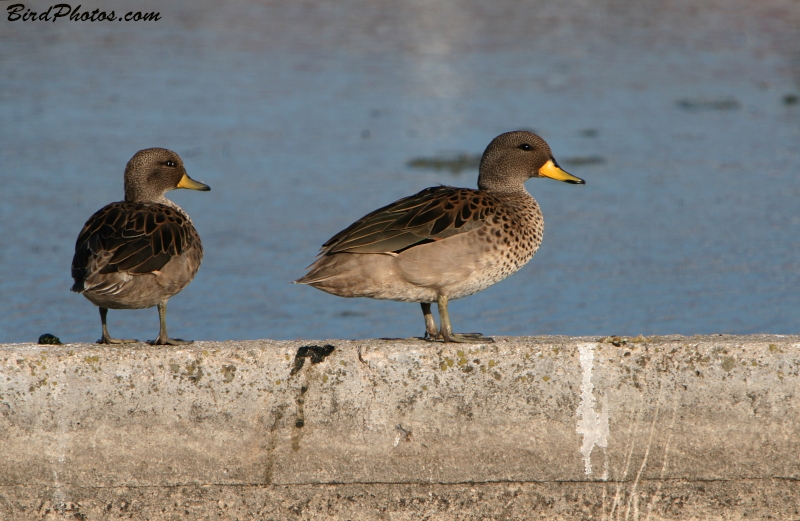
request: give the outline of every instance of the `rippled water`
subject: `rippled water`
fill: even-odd
[[[547,139],[560,163],[588,182],[584,187],[533,179],[527,186],[545,211],[545,243],[530,264],[506,281],[451,306],[454,328],[494,334],[798,333],[800,326],[800,8],[791,0],[694,2],[687,1],[435,2],[405,0],[385,5],[368,2],[205,2],[135,3],[135,9],[160,10],[159,22],[0,22],[0,342],[34,341],[47,331],[67,342],[94,341],[101,330],[97,310],[84,298],[68,291],[73,243],[86,218],[106,203],[122,198],[122,174],[126,161],[140,148],[162,146],[178,151],[192,176],[211,185],[212,192],[172,192],[173,199],[190,213],[203,239],[207,255],[195,282],[170,301],[168,319],[172,336],[200,339],[383,337],[423,334],[419,305],[336,297],[288,282],[300,276],[327,238],[370,210],[437,183],[474,187],[477,173],[469,163],[459,171],[409,166],[414,159],[438,160],[478,155],[496,134],[518,128],[534,129]],[[114,337],[155,338],[158,326],[156,310],[110,311],[109,326]],[[118,12],[134,8],[132,1],[114,5]]]

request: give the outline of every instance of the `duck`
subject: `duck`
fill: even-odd
[[[572,184],[585,184],[584,180],[568,173],[559,166],[545,140],[532,132],[521,130],[500,134],[491,141],[481,157],[477,189],[442,186],[430,187],[369,213],[326,241],[305,275],[295,281],[341,297],[363,297],[420,303],[425,323],[425,339],[444,342],[469,343],[493,342],[493,338],[477,333],[454,333],[448,310],[449,301],[472,295],[504,279],[524,266],[536,253],[542,241],[544,226],[543,215],[537,202],[526,190],[524,184],[528,179],[544,177]],[[435,301],[441,325],[437,328],[431,309]]]
[[[157,306],[160,324],[158,338],[147,342],[154,345],[186,345],[193,341],[168,337],[166,319],[167,301],[186,287],[198,272],[203,256],[203,249],[200,237],[187,213],[164,195],[169,191],[181,188],[209,192],[210,186],[190,178],[178,153],[162,148],[148,148],[137,152],[127,164],[124,174],[124,200],[106,205],[89,218],[77,238],[71,269],[74,283],[70,290],[81,294],[100,309],[102,335],[97,344],[121,344],[139,342],[135,339],[114,339],[108,334],[107,317],[108,309],[142,309]]]

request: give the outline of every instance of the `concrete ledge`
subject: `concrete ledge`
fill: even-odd
[[[434,344],[417,340],[197,342],[188,348],[153,347],[141,344],[126,347],[9,345],[0,346],[0,519],[368,519],[800,519],[800,337],[753,336],[673,337],[615,339],[551,337],[499,338],[497,343],[475,346]]]

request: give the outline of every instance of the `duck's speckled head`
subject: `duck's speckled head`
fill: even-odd
[[[165,199],[164,194],[172,189],[183,188],[204,191],[209,191],[211,187],[191,179],[186,172],[181,158],[175,152],[161,148],[151,148],[142,150],[136,153],[127,164],[124,177],[125,191],[125,200],[129,202],[161,202]]]
[[[536,134],[526,131],[514,131],[498,135],[487,147],[480,162],[478,185],[481,190],[497,192],[515,192],[524,191],[524,182],[533,177],[546,177],[574,184],[585,184],[585,181],[570,174],[560,168],[555,160],[548,144]]]

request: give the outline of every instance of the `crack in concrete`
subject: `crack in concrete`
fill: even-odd
[[[237,483],[211,483],[207,482],[197,483],[150,485],[111,485],[105,486],[97,485],[91,486],[60,483],[62,488],[89,490],[107,490],[124,488],[129,489],[148,489],[163,488],[167,489],[182,488],[227,487],[235,488],[260,487],[306,487],[323,486],[327,487],[344,486],[438,486],[446,487],[451,486],[495,485],[499,484],[514,485],[538,484],[542,485],[557,484],[579,484],[604,486],[610,484],[629,484],[633,482],[603,481],[599,480],[558,480],[538,481],[492,480],[448,482],[444,483],[430,482],[374,481],[326,482],[309,483],[305,482],[289,482],[271,483],[259,482]],[[800,482],[800,478],[790,477],[774,477],[770,478],[703,479],[670,478],[666,479],[643,478],[638,483],[683,483],[690,484],[701,483],[705,484],[718,483],[761,483],[773,481]],[[0,485],[0,489],[23,487],[37,487],[52,488],[52,486],[35,483],[25,484]]]

